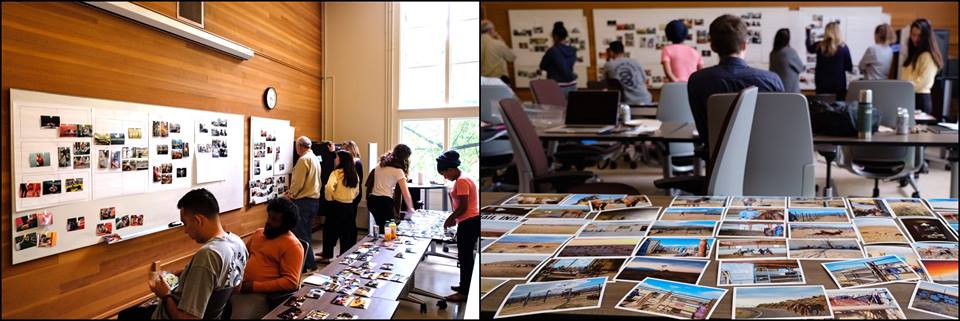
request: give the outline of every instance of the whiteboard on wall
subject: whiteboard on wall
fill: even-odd
[[[103,242],[103,235],[97,235],[97,225],[110,225],[110,234],[117,234],[124,240],[169,229],[169,223],[179,222],[179,210],[175,207],[179,198],[191,189],[203,187],[211,191],[217,198],[221,213],[241,208],[243,197],[243,147],[244,116],[162,106],[55,94],[10,88],[12,158],[11,163],[13,204],[12,263],[16,264]],[[177,145],[180,158],[173,159],[173,139],[179,139],[182,144],[193,141],[194,119],[215,117],[227,120],[228,143],[234,148],[223,164],[226,177],[220,181],[198,184],[194,181],[196,145]],[[167,126],[167,137],[153,138],[152,124],[147,122],[154,115],[178,115],[165,121],[175,121],[180,129],[172,137]],[[154,165],[171,164],[171,182],[153,189]],[[66,125],[68,136],[73,125],[91,125],[92,133],[78,137],[60,137],[60,128],[53,129],[54,125]],[[32,189],[21,189],[37,181],[41,188],[39,197],[32,197]],[[155,155],[158,145],[166,145],[166,155]],[[70,161],[60,162],[60,152],[70,152]],[[101,169],[100,150],[106,151],[105,168]],[[37,153],[47,166],[36,166]],[[97,134],[107,134],[106,140],[97,141]],[[78,227],[82,217],[83,227],[68,231],[68,227]],[[116,229],[120,222],[128,226]],[[174,185],[178,178],[185,183]]]
[[[591,51],[589,41],[587,20],[581,9],[571,9],[567,10],[509,10],[508,14],[511,35],[512,49],[516,56],[514,63],[514,80],[517,88],[528,88],[530,80],[545,79],[546,73],[537,73],[540,62],[545,53],[553,44],[551,33],[555,22],[562,21],[568,32],[568,38],[569,44],[577,49],[577,61],[574,65],[574,72],[577,76],[577,88],[586,88],[587,80],[587,70],[590,65],[589,55]]]
[[[815,89],[814,74],[816,63],[816,54],[807,53],[805,43],[806,27],[811,27],[811,37],[816,41],[822,39],[823,31],[827,23],[834,21],[840,21],[839,27],[842,38],[847,45],[850,52],[854,72],[847,74],[847,82],[861,78],[858,68],[859,62],[867,48],[874,44],[874,30],[877,25],[892,22],[889,14],[882,13],[882,7],[800,7],[794,18],[794,23],[791,29],[791,47],[795,49],[805,64],[805,70],[800,75],[800,89]]]

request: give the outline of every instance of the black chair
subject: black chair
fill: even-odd
[[[620,183],[588,183],[570,187],[567,190],[568,193],[581,194],[618,194],[637,195],[641,193],[634,187]]]
[[[228,287],[214,290],[210,297],[205,311],[203,317],[206,320],[220,320],[224,319],[225,315],[227,320],[231,314],[232,310],[229,304],[229,300],[233,292],[235,287]]]

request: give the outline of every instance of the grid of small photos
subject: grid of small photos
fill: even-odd
[[[518,194],[498,205],[481,208],[481,299],[510,280],[524,280],[512,288],[500,304],[494,318],[599,308],[607,282],[632,282],[637,284],[615,306],[626,314],[652,315],[683,319],[708,319],[728,291],[733,295],[733,317],[737,319],[770,318],[839,318],[844,319],[905,318],[900,306],[887,289],[876,285],[900,282],[915,283],[915,292],[906,308],[936,315],[956,318],[957,313],[958,255],[957,230],[957,199],[772,197],[720,197],[676,196],[667,208],[653,207],[646,195],[560,194]],[[800,261],[818,261],[839,289],[833,290],[806,281]],[[711,259],[719,262],[716,285],[698,285]]]

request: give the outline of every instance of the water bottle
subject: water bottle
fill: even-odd
[[[909,116],[908,112],[906,108],[898,107],[896,123],[896,135],[905,135],[909,134]]]
[[[872,91],[869,89],[864,89],[859,92],[858,121],[858,138],[863,139],[872,139],[872,116],[873,112],[872,99]]]
[[[631,120],[631,110],[629,105],[627,104],[621,104],[620,106],[620,110],[619,114],[620,116],[620,120],[619,124],[624,125],[628,122],[632,121]]]

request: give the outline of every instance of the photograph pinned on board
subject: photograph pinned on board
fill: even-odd
[[[86,142],[74,142],[73,147],[73,153],[76,155],[90,155],[90,142],[88,141]]]
[[[117,230],[119,230],[127,227],[130,226],[130,222],[129,215],[123,215],[123,216],[115,218],[115,226]]]
[[[44,167],[48,167],[52,166],[50,152],[30,152],[27,159],[30,167],[31,168]]]
[[[789,223],[789,238],[794,239],[811,239],[834,238],[851,238],[856,239],[858,235],[853,225],[848,223]]]
[[[111,222],[107,222],[105,223],[101,223],[97,225],[96,231],[96,235],[99,236],[103,236],[112,234],[112,229],[113,223]]]
[[[630,311],[679,319],[705,320],[709,318],[728,290],[690,284],[655,278],[647,278],[643,281],[638,283],[616,304],[615,308]]]
[[[498,238],[509,232],[518,226],[523,222],[519,221],[502,221],[486,220],[481,223],[480,234],[481,238]]]
[[[630,256],[634,251],[641,238],[599,238],[573,239],[567,242],[557,254],[556,257],[584,257],[588,256],[601,257],[624,256]]]
[[[788,217],[788,222],[802,222],[800,223],[814,222],[818,223],[823,222],[849,222],[849,217],[845,208],[796,208],[789,210]]]
[[[867,258],[880,257],[890,255],[894,255],[898,256],[902,259],[919,275],[921,280],[929,280],[930,278],[922,264],[920,258],[914,250],[909,245],[902,245],[893,244],[889,245],[864,245],[863,248]]]
[[[507,295],[495,314],[494,318],[513,317],[517,316],[596,308],[600,307],[606,282],[605,276],[595,278],[579,279],[545,282],[521,284],[515,285]]]
[[[735,196],[730,199],[728,206],[731,207],[770,207],[785,208],[787,204],[786,197],[753,196]]]
[[[911,244],[921,259],[928,260],[958,260],[958,243],[932,242],[915,242]]]
[[[95,133],[94,136],[94,144],[97,145],[110,145],[110,134],[108,133]]]
[[[110,169],[121,169],[121,151],[117,150],[113,150],[112,153],[110,164]]]
[[[553,235],[575,235],[583,226],[585,222],[582,221],[558,220],[528,220],[522,223],[509,233],[512,234],[530,234]],[[488,224],[483,222],[482,226]]]
[[[717,280],[717,286],[774,285],[799,284],[805,284],[805,277],[799,260],[765,260],[735,261],[720,261],[718,269]]]
[[[125,134],[123,133],[110,133],[110,144],[113,145],[124,145],[125,143]]]
[[[715,238],[666,238],[652,237],[644,239],[634,254],[636,256],[673,257],[699,259],[710,259]]]
[[[930,280],[939,284],[958,285],[958,260],[924,260],[921,261]]]
[[[45,211],[37,212],[36,214],[39,227],[40,226],[48,226],[53,225],[53,214],[48,211],[44,210]]]
[[[483,253],[515,253],[538,254],[552,254],[571,237],[562,235],[512,235],[508,234],[500,238],[485,248]]]
[[[646,221],[636,222],[630,222],[610,221],[608,222],[591,222],[585,225],[579,232],[576,237],[579,238],[586,238],[625,237],[641,237],[646,235],[647,229],[651,223]],[[487,223],[483,223],[485,226]]]
[[[59,137],[77,137],[77,124],[60,124],[59,131]]]
[[[627,261],[613,279],[620,281],[639,282],[649,277],[692,284],[697,284],[710,262],[706,260],[648,257],[633,257]]]
[[[563,205],[582,205],[591,206],[592,210],[596,211],[632,207],[648,207],[652,204],[646,195],[607,194],[575,194],[564,200]]]
[[[116,216],[117,210],[116,212],[116,207],[108,207],[106,208],[101,208],[99,211],[100,215],[99,216],[101,220],[114,219]]]
[[[897,217],[936,217],[933,213],[920,198],[885,198],[883,201],[888,209]]]
[[[929,218],[900,218],[900,220],[910,237],[914,242],[927,242],[931,241],[948,242],[957,242],[957,238],[939,219]]]
[[[713,196],[678,196],[674,198],[669,207],[725,207],[727,202],[727,197]]]
[[[38,241],[36,232],[31,232],[23,235],[15,236],[14,243],[14,250],[19,251],[23,250],[37,246]]]
[[[528,219],[586,219],[590,215],[591,211],[589,206],[552,205],[543,205],[537,207],[528,213],[526,217]]]
[[[106,149],[101,149],[99,150],[98,151],[98,169],[109,169],[110,157],[110,150]]]
[[[90,156],[74,156],[73,161],[73,169],[86,169],[90,168]]]
[[[658,220],[670,220],[685,221],[700,220],[719,221],[723,218],[724,208],[704,208],[682,207],[677,208],[666,208]]]
[[[785,208],[766,208],[744,207],[728,207],[723,218],[724,221],[775,221],[782,222],[785,220],[786,212]]]
[[[528,282],[541,282],[563,280],[602,277],[606,278],[611,283],[628,257],[611,258],[601,257],[572,257],[570,258],[554,258],[549,260],[536,271]]]
[[[753,260],[757,259],[788,259],[788,249],[786,239],[717,239],[716,260],[721,261]]]
[[[809,239],[805,240],[797,239],[788,239],[788,258],[792,259],[811,260],[833,260],[844,259],[863,258],[864,256],[861,246],[858,240],[854,239]]]
[[[128,139],[141,139],[142,135],[141,128],[128,128],[127,135]]]
[[[939,284],[923,281],[918,281],[915,287],[909,303],[908,308],[912,310],[923,312],[950,319],[956,319],[958,315],[958,287]]]
[[[784,223],[780,222],[752,221],[724,221],[719,224],[716,236],[718,238],[742,238],[746,237],[753,238],[785,238],[785,230]]]
[[[55,247],[57,242],[57,231],[46,231],[38,233],[38,247],[42,248],[45,247]]]
[[[520,221],[533,209],[529,207],[507,206],[486,206],[480,209],[481,219],[485,221]]]
[[[853,219],[853,223],[856,227],[864,244],[894,243],[909,244],[910,242],[903,231],[902,232],[895,220],[891,218],[875,217],[865,217]]]
[[[505,201],[501,205],[529,206],[544,205],[558,205],[571,194],[559,194],[537,193],[522,193],[516,195]]]
[[[92,137],[93,132],[92,125],[90,124],[77,124],[77,137]]]
[[[839,288],[852,288],[869,286],[904,281],[910,281],[919,280],[920,276],[906,263],[904,259],[896,255],[887,255],[886,256],[822,263],[821,264]]]
[[[19,183],[19,198],[32,198],[41,197],[42,191],[41,183]]]
[[[649,229],[648,236],[659,237],[714,237],[717,221],[655,221]]]
[[[67,231],[70,232],[70,231],[83,230],[85,227],[85,217],[81,216],[82,217],[68,218],[67,221]]]
[[[816,319],[829,319],[833,317],[829,302],[826,296],[825,289],[822,285],[808,285],[806,286],[775,286],[753,287],[735,287],[733,293],[733,319],[758,319],[771,318],[782,319],[793,318]]]
[[[71,167],[71,147],[58,147],[58,167],[63,168],[67,168]]]
[[[854,218],[861,217],[893,217],[889,210],[883,205],[882,199],[864,198],[849,198],[848,203]]]
[[[61,190],[62,181],[58,179],[59,180],[51,180],[43,181],[43,195],[61,194]]]
[[[594,220],[595,221],[653,221],[657,220],[661,207],[645,207],[643,208],[626,208],[602,211],[598,213]]]
[[[907,319],[901,308],[891,293],[885,288],[879,287],[877,288],[839,289],[826,291],[835,319]]]
[[[788,208],[821,208],[825,207],[830,208],[843,208],[847,207],[843,197],[790,197]]]
[[[38,219],[36,214],[30,214],[18,217],[17,217],[15,221],[15,227],[17,232],[21,232],[30,229],[38,227]]]
[[[40,124],[41,128],[46,129],[58,129],[60,125],[60,116],[54,116],[40,115]]]

